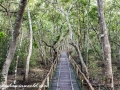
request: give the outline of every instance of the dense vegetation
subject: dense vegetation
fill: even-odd
[[[81,52],[84,61],[88,69],[90,79],[93,84],[103,84],[105,80],[103,69],[104,68],[103,59],[101,35],[100,27],[99,23],[98,10],[97,1],[95,0],[41,0],[29,0],[29,10],[27,8],[25,9],[20,30],[20,32],[17,43],[16,48],[15,54],[9,69],[9,75],[17,73],[14,71],[18,68],[22,68],[25,73],[26,63],[27,57],[29,52],[30,34],[30,27],[29,20],[31,17],[32,34],[33,35],[32,42],[32,54],[30,60],[30,69],[35,68],[50,67],[53,62],[58,54],[63,50],[67,51],[70,54],[76,59],[76,62],[80,63],[78,56],[75,49],[72,45],[69,44],[69,39],[70,27],[71,25],[73,35],[72,39],[76,45],[77,45]],[[119,73],[120,65],[119,67],[120,61],[120,35],[119,37],[120,31],[120,19],[119,21],[120,14],[120,10],[119,12],[120,6],[120,1],[118,0],[103,0],[103,6],[105,18],[106,25],[108,33],[108,35],[111,47],[111,53],[114,79],[115,85],[119,85],[118,81],[120,81]],[[10,46],[10,44],[13,39],[13,35],[15,23],[15,21],[18,9],[19,4],[18,0],[0,0],[0,22],[1,20],[0,27],[0,72],[2,72],[2,70],[6,57],[8,54],[8,50]],[[28,11],[31,11],[30,12],[30,18],[28,18]],[[70,21],[67,21],[67,14],[68,16],[68,20]]]

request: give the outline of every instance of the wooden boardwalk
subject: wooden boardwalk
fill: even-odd
[[[61,55],[61,57],[56,69],[55,74],[51,83],[50,90],[81,90],[78,85],[75,73],[73,70],[71,65],[69,61],[66,53],[64,51]]]

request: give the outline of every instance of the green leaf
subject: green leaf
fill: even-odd
[[[36,42],[33,42],[33,46],[34,48],[38,48],[38,46]]]
[[[92,6],[88,14],[90,18],[94,19],[95,21],[97,19],[98,15],[97,6]]]

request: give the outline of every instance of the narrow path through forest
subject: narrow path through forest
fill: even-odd
[[[80,90],[80,89],[78,85],[75,73],[73,70],[71,65],[68,59],[68,57],[66,53],[64,51],[61,55],[61,57],[56,69],[56,71],[51,84],[50,90]]]

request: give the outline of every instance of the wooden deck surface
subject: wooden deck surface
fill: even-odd
[[[73,70],[71,65],[69,61],[66,53],[64,51],[61,55],[61,57],[56,69],[55,74],[51,83],[51,85],[50,90],[81,90],[78,85],[75,72]]]

